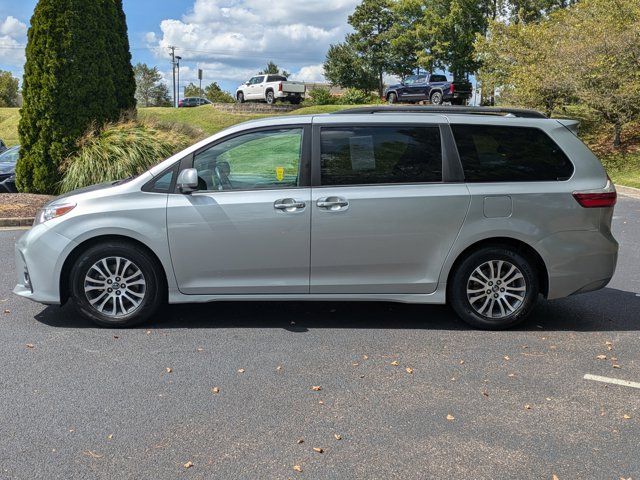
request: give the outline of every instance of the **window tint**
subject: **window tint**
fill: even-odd
[[[174,174],[174,171],[169,171],[160,177],[154,182],[153,189],[159,192],[169,192],[172,182]]]
[[[286,81],[287,79],[286,77],[278,75],[272,75],[268,76],[267,82],[273,82]]]
[[[442,156],[439,127],[391,126],[376,126],[372,127],[339,127],[323,128],[321,132],[321,185],[344,185],[394,183],[437,182],[442,181]]]
[[[197,154],[194,161],[194,168],[198,170],[199,182],[199,190],[246,190],[297,187],[302,148],[303,128],[252,132],[229,139]]]
[[[433,75],[430,77],[430,81],[433,82],[447,82],[447,79],[445,75]]]
[[[573,173],[573,166],[567,157],[554,142],[542,131],[536,128],[477,125],[451,125],[463,165],[466,182],[546,181],[567,180]]]

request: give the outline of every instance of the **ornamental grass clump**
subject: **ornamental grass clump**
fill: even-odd
[[[134,120],[126,120],[118,123],[108,124],[99,129],[93,128],[79,140],[77,152],[68,158],[62,166],[63,179],[60,183],[59,191],[63,193],[90,185],[118,180],[141,174],[158,163],[190,145],[203,136],[201,131],[185,125]]]

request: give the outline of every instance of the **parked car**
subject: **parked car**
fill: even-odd
[[[571,121],[550,119],[528,110],[449,107],[373,107],[326,115],[295,116],[261,119],[231,127],[175,155],[136,178],[72,192],[47,203],[16,247],[18,282],[14,293],[45,304],[63,304],[71,298],[81,315],[103,326],[126,326],[148,319],[166,299],[171,303],[254,300],[388,301],[431,304],[449,303],[463,320],[476,327],[495,329],[516,325],[528,316],[540,296],[552,299],[602,289],[614,274],[619,247],[610,230],[617,193],[597,157],[570,131]]]
[[[183,108],[186,107],[195,107],[205,105],[209,105],[213,103],[206,98],[196,97],[187,97],[178,101],[178,106]]]
[[[303,82],[288,81],[285,76],[279,75],[257,75],[236,89],[236,99],[238,103],[243,103],[246,101],[265,101],[271,105],[275,104],[278,100],[286,100],[293,104],[300,104],[307,88]]]
[[[7,148],[4,152],[0,153],[0,193],[13,193],[17,192],[15,181],[15,169],[19,154],[19,147],[17,146]]]
[[[457,82],[449,81],[445,75],[435,74],[424,74],[422,75],[412,75],[405,78],[401,83],[387,87],[384,94],[385,98],[390,104],[399,103],[415,103],[423,101],[428,101],[435,105],[439,105],[443,103],[449,102],[454,105],[464,105],[472,96],[472,86],[470,82]]]

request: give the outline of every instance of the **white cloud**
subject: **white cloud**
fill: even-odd
[[[26,43],[27,25],[23,23],[11,16],[7,16],[5,19],[0,21],[0,68],[4,68],[12,70],[21,70],[25,61],[25,51],[24,46]]]
[[[324,78],[321,65],[330,44],[342,41],[350,28],[347,22],[348,15],[352,13],[359,0],[195,0],[192,9],[179,19],[166,19],[161,22],[159,35],[147,34],[146,41],[153,46],[158,57],[168,59],[169,46],[177,46],[176,53],[184,58],[182,62],[196,68],[204,68],[207,81],[223,81],[240,83],[264,67],[269,60],[273,60],[284,70],[296,72],[296,78],[319,82]]]
[[[318,65],[313,65],[302,67],[299,71],[292,74],[290,79],[294,80],[308,82],[325,82],[324,71],[323,64],[316,64]]]

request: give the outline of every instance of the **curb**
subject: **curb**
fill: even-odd
[[[618,193],[624,195],[636,198],[640,198],[640,189],[638,188],[615,185],[616,189]]]
[[[26,218],[0,218],[0,228],[7,227],[31,227],[34,221],[34,217]]]

